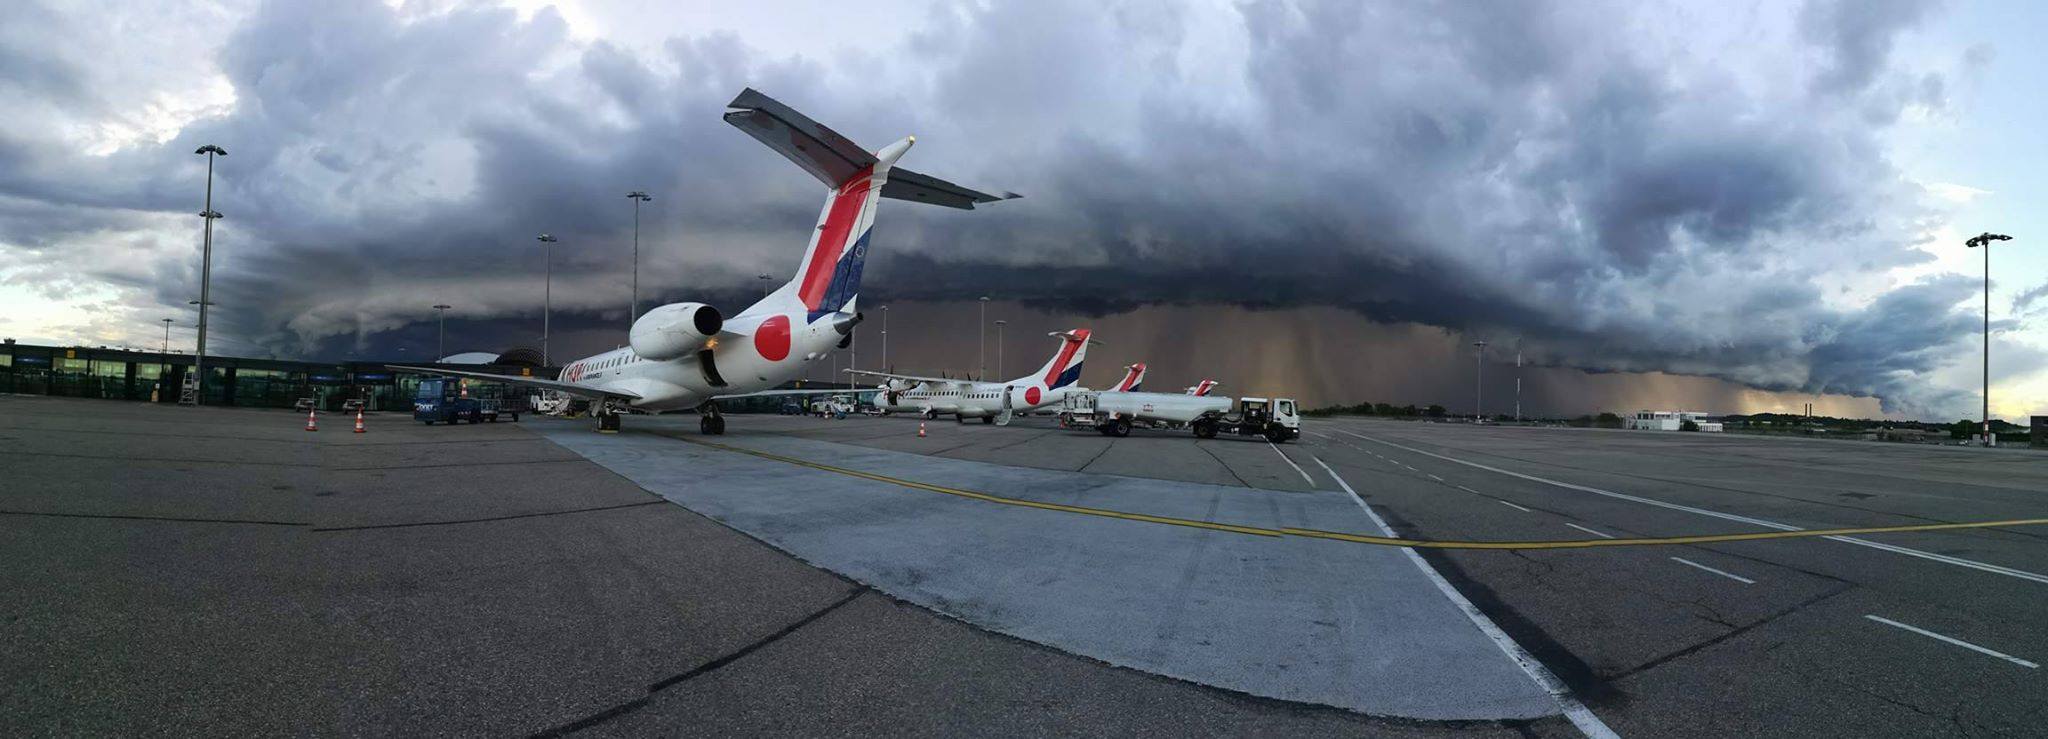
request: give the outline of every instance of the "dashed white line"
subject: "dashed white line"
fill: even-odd
[[[1604,538],[1612,539],[1617,538],[1612,535],[1608,534],[1579,525],[1567,522],[1563,525]]]
[[[1339,431],[1361,439],[1447,461],[1509,476],[1579,491],[1783,531],[1802,531],[1802,527],[1646,498],[1534,476],[1430,452],[1344,430]],[[1882,550],[1942,563],[2048,584],[2048,575],[1878,542],[1851,536],[1830,535],[1819,538]]]
[[[1434,474],[1428,474],[1429,478],[1443,483],[1444,479]]]
[[[1295,463],[1276,445],[1269,441],[1268,443],[1278,455],[1299,473],[1312,489],[1315,487],[1315,482],[1305,470]]]
[[[1671,560],[1711,573],[1747,584],[1755,584],[1756,581],[1686,559],[1672,555]]]
[[[1402,551],[1436,587],[1513,661],[1542,688],[1548,692],[1564,714],[1583,734],[1592,739],[1619,739],[1618,735],[1572,695],[1568,687],[1452,586],[1411,547],[1401,547]],[[1330,475],[1387,537],[1397,536],[1393,531],[1347,482],[1317,456],[1311,458]]]
[[[2039,665],[2033,662],[1930,631],[1874,615],[1866,615],[1867,619],[1902,629],[1991,656],[1999,658],[2030,669],[2038,669]]]
[[[1533,512],[1531,509],[1503,500],[1496,499],[1497,502],[1523,512]]]

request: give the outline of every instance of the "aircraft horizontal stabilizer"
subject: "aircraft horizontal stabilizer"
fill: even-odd
[[[839,188],[881,162],[880,158],[833,130],[770,97],[748,87],[728,104],[725,120],[779,153],[835,190]],[[994,195],[974,190],[932,176],[892,167],[881,193],[883,197],[971,210],[974,205],[1021,197],[1013,192]]]

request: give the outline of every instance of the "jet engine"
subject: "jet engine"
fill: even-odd
[[[701,303],[674,303],[660,306],[647,312],[634,322],[629,333],[629,343],[634,352],[643,358],[660,361],[678,358],[702,347],[719,332],[723,324],[723,317],[717,309]]]

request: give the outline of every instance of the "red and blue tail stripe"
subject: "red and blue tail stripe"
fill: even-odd
[[[872,228],[871,222],[863,223],[862,215],[870,201],[873,179],[871,166],[843,185],[835,195],[820,226],[816,244],[799,278],[797,296],[807,310],[810,322],[839,310],[857,295]]]

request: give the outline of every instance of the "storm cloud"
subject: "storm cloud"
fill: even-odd
[[[560,13],[468,4],[269,2],[234,10],[212,64],[231,98],[156,138],[130,136],[103,153],[56,145],[36,120],[126,108],[95,92],[92,68],[57,35],[0,34],[1,93],[31,117],[0,129],[0,281],[38,285],[92,283],[140,325],[194,297],[200,143],[227,146],[216,180],[218,332],[279,354],[380,355],[432,324],[427,305],[446,301],[475,335],[512,338],[536,317],[542,230],[561,237],[554,259],[557,351],[606,348],[625,321],[632,188],[656,193],[643,212],[642,300],[746,300],[795,263],[821,196],[815,182],[719,120],[723,103],[744,86],[771,94],[871,147],[917,132],[908,166],[975,186],[1024,192],[1028,198],[969,213],[886,205],[863,301],[949,302],[992,293],[1026,311],[1107,319],[1147,311],[1336,311],[1380,326],[1512,343],[1544,367],[1697,376],[1760,389],[1873,397],[1894,413],[1950,413],[1968,397],[1927,380],[1974,336],[1968,281],[1939,276],[1898,284],[1889,274],[1921,262],[1938,206],[1891,161],[1883,133],[1905,114],[1941,115],[1948,80],[1892,58],[1897,39],[1936,12],[1925,2],[1765,4],[1734,20],[1695,18],[1716,6],[1633,3],[1254,2],[1213,6],[1165,2],[937,4],[884,46],[808,54],[768,53],[732,31],[677,27],[655,48],[576,37]],[[1210,321],[1189,320],[1190,340],[1225,346],[1234,338]],[[53,25],[91,22],[30,4]]]

